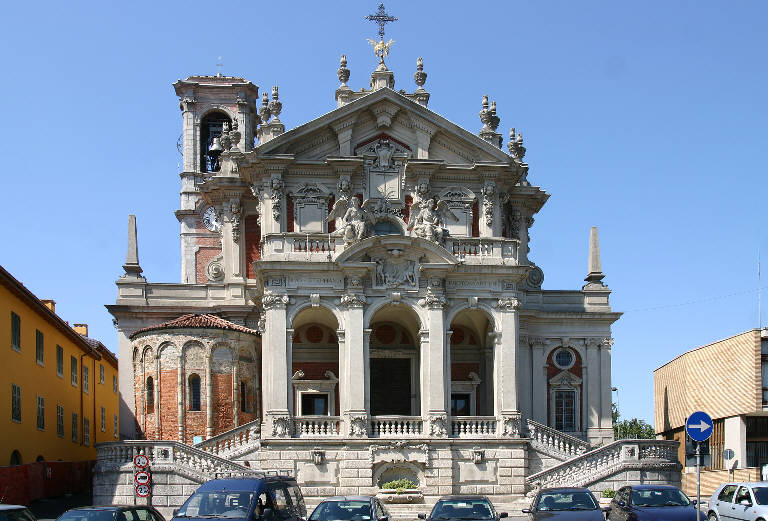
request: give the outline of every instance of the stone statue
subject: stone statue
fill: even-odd
[[[370,209],[371,203],[371,199],[366,199],[361,206],[358,197],[351,196],[351,198],[341,197],[337,200],[326,220],[328,222],[343,216],[343,226],[334,233],[338,236],[342,236],[347,243],[362,240],[370,235],[373,223],[373,217]]]
[[[438,243],[442,243],[447,232],[443,225],[447,222],[458,222],[459,218],[451,211],[446,201],[439,201],[435,196],[423,202],[414,202],[411,211],[414,216],[409,222],[408,229],[415,236]]]

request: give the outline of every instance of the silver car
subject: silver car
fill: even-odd
[[[753,482],[749,483],[727,483],[720,486],[710,498],[707,516],[710,521],[768,521],[768,482]]]

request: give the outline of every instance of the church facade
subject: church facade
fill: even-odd
[[[368,89],[351,90],[346,59],[342,56],[333,111],[288,131],[280,120],[282,106],[276,86],[269,95],[245,79],[225,76],[192,76],[174,84],[181,106],[183,166],[180,205],[181,283],[148,283],[139,265],[135,217],[129,218],[128,253],[116,303],[107,307],[116,319],[119,338],[122,439],[175,441],[252,468],[273,469],[296,474],[307,496],[379,492],[387,481],[404,478],[413,482],[415,497],[454,493],[523,494],[528,477],[592,448],[613,443],[611,407],[611,324],[621,316],[609,307],[610,290],[602,282],[596,228],[591,232],[589,274],[581,290],[543,290],[544,271],[531,260],[531,228],[549,195],[530,179],[522,136],[513,129],[504,145],[495,104],[483,96],[478,133],[469,132],[429,109],[422,59],[417,60],[414,91],[394,90],[395,80],[384,59],[388,50],[382,39]]]

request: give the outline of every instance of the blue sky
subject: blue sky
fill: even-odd
[[[423,56],[431,109],[475,133],[483,93],[496,100],[504,136],[512,126],[524,132],[531,181],[553,194],[532,227],[532,259],[545,271],[544,289],[578,289],[586,273],[589,226],[599,225],[605,281],[613,290],[612,306],[625,314],[614,327],[613,374],[623,416],[653,420],[652,370],[683,351],[758,326],[757,249],[764,251],[768,285],[768,241],[763,208],[766,172],[763,155],[767,148],[766,64],[768,3],[739,1],[585,1],[413,2],[390,0],[385,8],[401,20],[387,27],[387,37],[396,40],[387,63],[396,75],[396,88],[412,89],[416,58]],[[223,56],[223,73],[247,77],[265,91],[277,83],[283,105],[281,119],[289,129],[333,109],[339,54],[347,53],[353,89],[365,86],[377,62],[365,40],[376,36],[377,27],[363,18],[377,9],[377,1],[329,2],[12,2],[3,7],[4,28],[0,35],[0,56],[4,69],[0,92],[4,121],[0,128],[0,147],[4,163],[0,263],[41,298],[53,298],[64,320],[89,323],[91,334],[114,349],[117,336],[104,305],[113,302],[124,256],[127,214],[137,214],[141,264],[150,282],[179,281],[178,205],[177,142],[182,118],[170,83],[192,74],[216,74],[217,56]]]

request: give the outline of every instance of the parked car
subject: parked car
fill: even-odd
[[[57,521],[165,521],[165,518],[155,509],[149,506],[135,505],[136,506],[118,505],[111,506],[94,506],[74,508],[67,511],[57,518]]]
[[[310,516],[308,521],[390,521],[390,514],[384,506],[376,497],[370,496],[335,496],[323,500],[314,510]]]
[[[0,521],[38,521],[32,512],[27,507],[22,505],[0,504]]]
[[[707,515],[710,521],[741,521],[768,520],[768,482],[749,482],[747,483],[727,483],[720,486],[710,498]]]
[[[487,497],[478,495],[457,495],[453,496],[446,496],[439,499],[428,516],[423,513],[418,514],[418,519],[425,519],[431,521],[439,520],[443,521],[458,520],[490,520],[497,521],[501,518],[506,518],[508,515],[505,511],[497,514],[491,502]]]
[[[174,514],[173,520],[222,518],[220,519],[278,519],[282,521],[299,521],[306,518],[306,508],[302,493],[294,478],[289,476],[255,474],[251,476],[246,476],[211,480],[200,486]]]
[[[698,518],[695,501],[691,501],[679,488],[667,485],[636,485],[619,488],[610,504],[611,509],[606,518],[610,521],[694,521]],[[698,521],[706,521],[706,515],[702,512]]]
[[[609,510],[600,507],[599,503],[588,489],[572,487],[562,488],[545,488],[537,492],[532,501],[530,508],[523,509],[522,512],[528,514],[529,521],[538,521],[546,519],[553,521],[605,521],[604,511]]]

